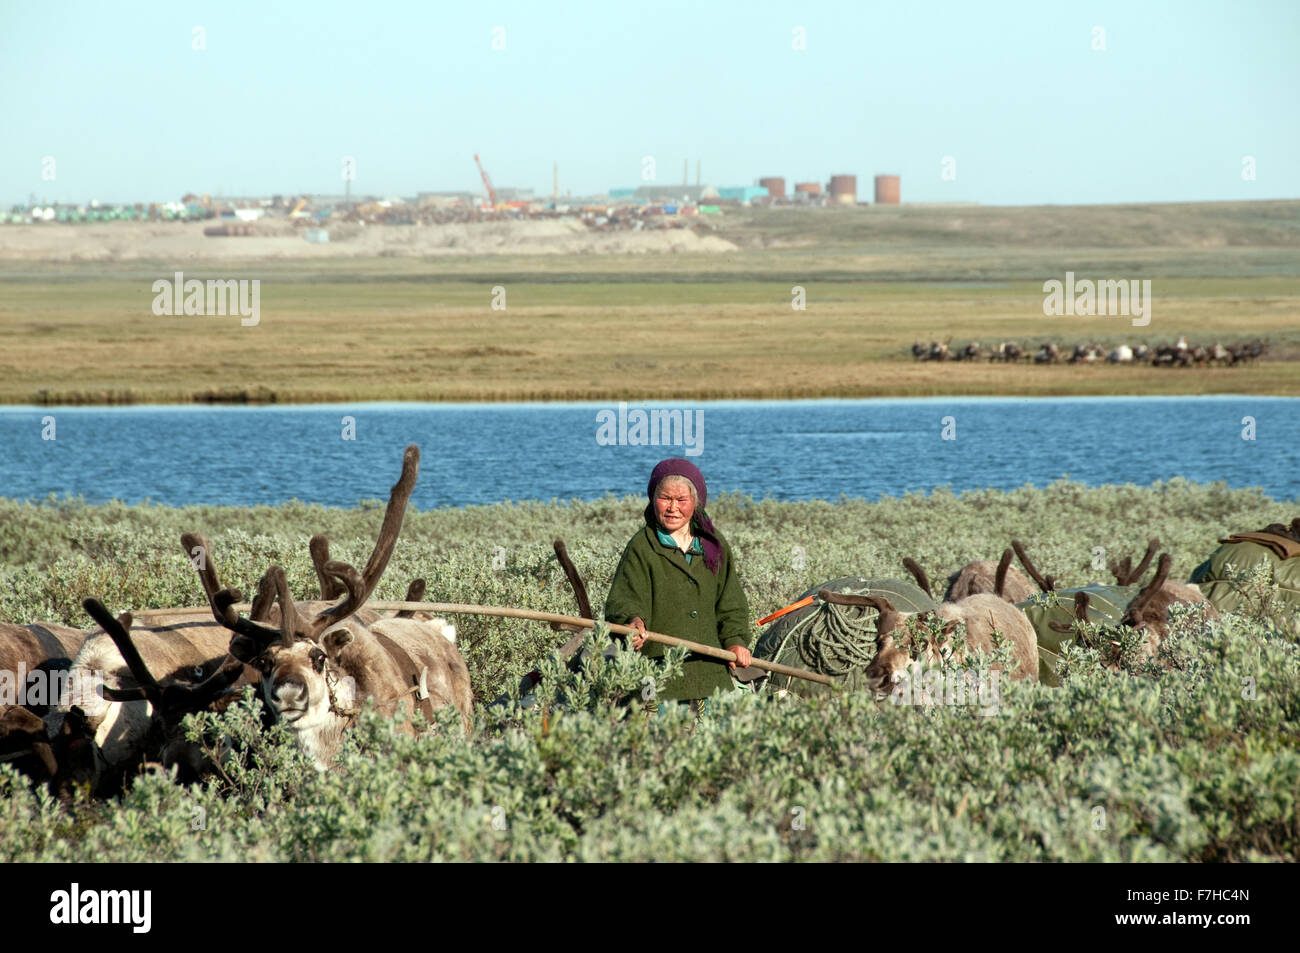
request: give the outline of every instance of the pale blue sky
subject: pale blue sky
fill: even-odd
[[[681,182],[683,159],[702,160],[706,183],[745,185],[765,174],[825,182],[832,173],[856,174],[867,198],[874,173],[901,173],[904,200],[1015,204],[1214,200],[1300,197],[1300,0],[1241,2],[778,2],[532,3],[264,2],[0,2],[0,204],[24,201],[30,193],[54,201],[165,201],[187,193],[342,192],[341,157],[356,157],[354,192],[401,195],[433,189],[480,189],[472,154],[479,151],[497,186],[528,186],[549,194],[553,159],[559,161],[561,188],[578,194],[640,184],[642,156],[655,156],[659,183]],[[1242,159],[1254,156],[1257,179],[1242,180]],[[941,178],[943,157],[955,158],[956,181]],[[792,50],[793,28],[805,29],[806,51]],[[54,156],[55,180],[41,179],[44,156]],[[496,25],[505,28],[505,51],[491,49]],[[192,49],[195,26],[205,29],[206,51]],[[1105,51],[1093,51],[1094,26],[1104,28]]]

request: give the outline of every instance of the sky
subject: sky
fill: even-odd
[[[874,174],[899,174],[903,201],[1014,205],[1300,198],[1300,0],[1220,2],[815,2],[419,2],[85,2],[0,0],[0,203],[168,201],[186,194],[342,194],[345,158],[354,164],[353,194],[409,195],[428,190],[483,190],[472,156],[479,153],[496,187],[528,187],[549,195],[556,161],[561,191],[581,195],[647,183],[680,184],[685,160],[693,183],[698,159],[706,185],[747,185],[766,175],[826,183],[833,174],[857,175],[859,198],[870,199]]]

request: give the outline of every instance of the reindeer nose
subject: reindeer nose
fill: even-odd
[[[287,675],[276,679],[274,683],[274,696],[281,705],[295,705],[306,700],[307,692],[307,687],[304,681],[294,675]]]

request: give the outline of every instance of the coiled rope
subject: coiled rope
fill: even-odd
[[[815,671],[834,677],[840,677],[869,664],[876,655],[875,611],[867,612],[858,607],[844,606],[817,601],[815,609],[793,623],[780,642],[772,658],[781,658],[792,641],[805,663]]]

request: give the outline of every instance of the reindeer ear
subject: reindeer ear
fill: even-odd
[[[346,628],[340,627],[325,634],[322,640],[322,644],[327,654],[332,661],[337,661],[342,649],[353,641],[353,633]]]

